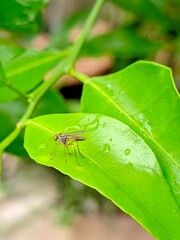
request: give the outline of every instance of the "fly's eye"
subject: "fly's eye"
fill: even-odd
[[[55,133],[54,137],[53,137],[56,142],[58,139],[57,133],[56,135]]]

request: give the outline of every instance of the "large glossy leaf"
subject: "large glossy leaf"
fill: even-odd
[[[18,99],[11,102],[5,103],[1,103],[0,106],[0,120],[1,126],[0,137],[0,141],[2,140],[9,134],[13,131],[16,126],[17,122],[20,121],[28,106],[27,102],[23,101],[23,99]],[[45,114],[58,113],[64,113],[68,112],[68,108],[67,108],[63,99],[60,95],[51,90],[49,90],[42,98],[33,114],[33,116],[37,116]],[[24,133],[22,133],[7,147],[6,151],[7,151],[16,155],[21,156],[27,156],[27,154],[23,146],[23,143]]]
[[[158,239],[179,239],[180,235],[180,230],[178,227],[180,220],[179,209],[162,171],[159,161],[145,141],[126,125],[116,119],[98,114],[89,114],[82,113],[80,114],[56,114],[39,117],[29,121],[25,134],[25,147],[31,158],[43,165],[51,166],[68,175],[96,189],[141,223],[145,227]],[[79,153],[75,144],[75,152],[73,146],[69,146],[70,156],[67,152],[67,149],[58,142],[53,141],[53,135],[62,132],[67,132],[85,130],[85,140],[78,143],[81,155]]]
[[[151,148],[154,153],[157,157],[167,183],[170,185],[172,194],[180,206],[180,98],[174,86],[170,70],[166,67],[153,63],[140,61],[119,72],[102,77],[98,77],[86,82],[84,87],[82,99],[82,112],[98,112],[113,117],[122,121],[131,127],[138,135],[142,137]]]
[[[12,86],[22,92],[25,93],[29,91],[39,84],[45,74],[49,70],[58,62],[61,61],[62,57],[61,53],[53,51],[40,51],[40,52],[27,49],[15,48],[0,46],[0,58],[3,64],[5,73],[6,73],[7,79]],[[10,101],[18,97],[17,93],[7,87],[0,87],[0,102]]]
[[[25,33],[33,32],[38,30],[40,26],[40,14],[39,12],[42,8],[48,1],[49,0],[38,0],[34,1],[30,0],[17,0],[19,1],[13,0],[9,0],[7,1],[0,1],[0,27],[11,31],[20,32],[27,32]]]

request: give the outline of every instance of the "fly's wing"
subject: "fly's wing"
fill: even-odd
[[[73,132],[64,133],[70,141],[70,139],[77,141],[81,141],[85,140],[85,137],[80,135],[84,134],[86,131],[85,130],[82,130]]]

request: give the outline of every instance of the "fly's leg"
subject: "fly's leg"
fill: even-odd
[[[66,149],[67,149],[68,152],[68,149],[66,145],[64,148],[64,149],[64,154],[65,160],[65,164],[67,164]]]
[[[56,155],[57,149],[57,142],[55,142],[54,148],[52,152],[49,154],[52,156],[50,160],[53,160]]]
[[[77,162],[80,167],[81,167],[81,166],[78,160],[76,150],[75,144],[73,144],[75,157]]]
[[[68,153],[69,155],[73,154],[69,151],[68,146],[68,145],[65,145]]]
[[[69,155],[73,154],[69,151],[68,146],[69,145],[64,145],[64,150],[65,160],[65,164],[67,164],[67,159],[66,154],[68,152]],[[66,151],[67,151],[67,152],[66,152]]]
[[[79,153],[81,157],[86,158],[81,154],[78,144],[78,142],[76,141],[77,148]]]
[[[78,160],[77,156],[76,147],[74,143],[70,143],[69,145],[73,145],[74,150],[74,154],[77,162],[79,166],[81,166]]]

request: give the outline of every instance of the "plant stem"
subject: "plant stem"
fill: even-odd
[[[91,12],[90,13],[88,18],[81,33],[81,34],[73,47],[72,53],[71,54],[67,60],[66,70],[67,72],[71,69],[74,64],[75,61],[78,56],[79,53],[81,49],[83,44],[85,41],[87,37],[98,14],[104,2],[104,0],[96,0],[96,1]]]
[[[79,38],[76,42],[72,48],[72,50],[69,55],[64,61],[60,63],[53,69],[51,74],[49,78],[41,85],[31,93],[30,103],[27,109],[27,110],[21,119],[17,124],[15,129],[0,143],[0,173],[1,171],[2,153],[7,146],[19,135],[21,131],[25,126],[28,120],[32,114],[40,99],[49,88],[55,83],[57,79],[67,72],[72,68],[74,63],[87,36],[95,20],[95,19],[103,4],[104,0],[96,0],[96,1],[88,17],[82,32]]]
[[[82,73],[78,72],[74,69],[71,69],[69,72],[69,74],[73,77],[77,79],[83,83],[85,84],[86,83],[90,81],[90,77],[89,77],[86,75]]]

